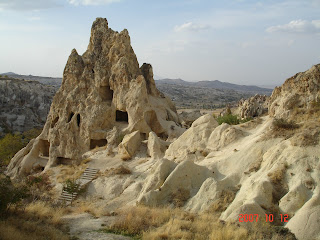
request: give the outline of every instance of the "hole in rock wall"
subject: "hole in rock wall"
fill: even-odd
[[[97,139],[99,140],[95,139],[90,139],[90,149],[94,149],[96,147],[101,147],[107,145],[107,140],[105,139]]]
[[[41,139],[39,141],[39,156],[49,157],[49,151],[50,145],[49,141]]]
[[[164,133],[157,134],[159,138],[164,139],[162,140],[167,140],[168,139],[168,135],[167,134],[163,132]]]
[[[53,128],[55,126],[59,119],[59,117],[56,117],[51,123],[51,128]]]
[[[128,113],[126,112],[121,111],[117,110],[116,111],[116,121],[119,122],[127,122],[128,124]]]
[[[74,115],[74,113],[72,111],[69,116],[67,124],[68,123],[69,123]]]
[[[81,119],[80,114],[77,114],[77,123],[78,127],[80,127],[80,123]]]
[[[57,158],[57,164],[59,165],[63,164],[61,165],[72,165],[73,163],[73,162],[70,158],[58,157]]]
[[[100,86],[99,91],[99,93],[103,101],[112,101],[113,97],[113,90],[110,89],[110,86]]]

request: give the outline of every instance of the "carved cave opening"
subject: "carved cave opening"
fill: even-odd
[[[80,123],[81,119],[80,114],[77,114],[77,126],[80,127]]]
[[[94,149],[96,147],[102,147],[106,145],[107,145],[107,140],[105,139],[90,139],[90,149]]]
[[[39,142],[39,156],[48,157],[49,157],[49,154],[50,142],[46,140],[40,139]]]
[[[55,126],[59,119],[59,117],[56,117],[51,123],[51,128],[53,128]]]
[[[125,110],[125,113],[124,111],[116,110],[116,121],[119,122],[124,122],[128,123],[128,114]]]
[[[99,91],[99,93],[103,101],[112,101],[113,97],[113,90],[110,89],[110,86],[100,86]]]
[[[57,165],[72,165],[73,163],[73,161],[69,158],[61,157],[57,157]]]
[[[68,119],[67,123],[69,123],[74,115],[74,114],[75,113],[71,112]]]

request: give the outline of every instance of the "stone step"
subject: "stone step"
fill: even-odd
[[[81,179],[77,180],[77,183],[80,184],[80,188],[90,182],[97,177],[97,173],[99,172],[99,169],[87,168],[83,173],[80,178]],[[63,190],[58,200],[60,201],[64,201],[68,203],[70,203],[76,198],[78,194],[77,193],[71,194],[64,190]]]

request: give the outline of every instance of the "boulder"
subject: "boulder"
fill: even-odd
[[[139,148],[141,144],[142,139],[141,138],[140,133],[139,131],[135,131],[135,132],[125,135],[122,142],[119,144],[118,149],[118,153],[121,154],[123,159],[133,157],[133,156]]]
[[[169,145],[169,143],[164,141],[157,136],[154,132],[150,132],[149,135],[147,145],[148,149],[147,151],[151,158],[158,159],[163,157]]]
[[[186,159],[191,159],[196,160],[198,156],[194,155],[197,151],[205,151],[209,137],[213,130],[218,126],[217,122],[211,114],[206,114],[198,119],[192,123],[191,127],[186,131],[175,141],[171,144],[165,154],[165,157],[170,160],[174,160],[174,161],[178,162],[182,161]]]
[[[140,198],[140,203],[150,206],[156,206],[165,205],[170,203],[175,204],[174,201],[182,201],[180,206],[183,206],[187,200],[195,195],[199,190],[203,183],[206,179],[214,176],[213,172],[207,168],[196,164],[191,161],[187,160],[177,165],[164,182],[158,189],[147,192]]]

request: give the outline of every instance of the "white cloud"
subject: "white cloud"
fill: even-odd
[[[300,20],[295,20],[291,21],[287,24],[282,25],[272,26],[266,29],[266,31],[270,33],[277,32],[297,33],[319,33],[320,31],[320,20],[314,20],[310,21],[304,20],[298,19]]]
[[[175,26],[174,29],[175,32],[192,31],[196,32],[199,31],[208,29],[211,27],[208,25],[201,25],[195,24],[192,22],[187,22],[189,23],[185,23],[179,26]]]
[[[56,0],[27,0],[1,0],[0,5],[0,9],[5,10],[21,10],[25,11],[30,10],[35,10],[46,9],[60,6],[57,2]]]
[[[96,6],[97,5],[105,5],[116,2],[120,2],[122,0],[68,0],[68,1],[70,4],[78,6],[79,5],[83,5],[87,6],[92,5]]]

